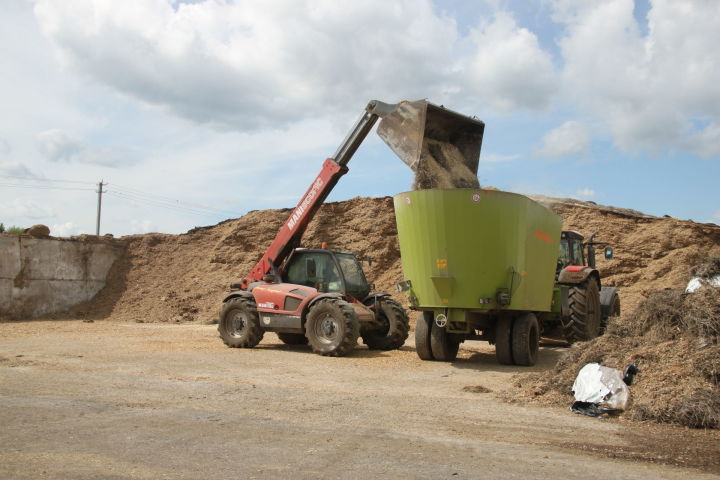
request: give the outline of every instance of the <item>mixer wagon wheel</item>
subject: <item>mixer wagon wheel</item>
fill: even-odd
[[[261,327],[255,303],[252,299],[236,297],[226,301],[221,310],[218,330],[224,343],[230,347],[237,348],[251,348],[257,345],[263,337],[264,333]]]
[[[391,350],[400,348],[408,337],[409,333],[409,320],[402,306],[397,302],[391,299],[384,298],[379,301],[376,315],[383,326],[381,329],[369,330],[362,334],[363,342],[367,345],[369,349],[384,350]]]
[[[292,333],[283,333],[281,332],[277,334],[279,338],[284,344],[291,345],[305,345],[309,342],[307,338],[304,334]]]
[[[512,357],[516,365],[528,366],[532,366],[536,363],[539,349],[540,330],[537,318],[533,313],[528,312],[522,314],[514,320],[512,328]]]
[[[418,317],[415,329],[415,344],[418,357],[423,360],[434,360],[431,347],[430,338],[431,329],[434,322],[433,317],[434,315],[432,311],[422,311]]]
[[[600,332],[601,322],[601,309],[598,284],[592,277],[584,282],[569,289],[568,297],[568,301],[570,313],[566,321],[563,322],[563,330],[566,340],[571,343],[590,340],[598,336]]]
[[[325,356],[344,356],[355,348],[359,334],[359,322],[353,308],[345,301],[338,298],[325,298],[312,305],[307,315],[307,320],[305,326],[307,339],[314,352]]]
[[[507,315],[503,315],[496,321],[495,332],[495,346],[497,359],[500,364],[509,365],[513,365],[512,346],[512,337],[511,337],[513,321],[513,317]]]
[[[448,333],[445,327],[440,327],[433,322],[430,338],[430,343],[433,356],[435,360],[442,361],[453,361],[457,357],[460,341],[456,335]]]

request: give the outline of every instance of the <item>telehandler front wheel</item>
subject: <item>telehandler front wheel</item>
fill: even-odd
[[[409,334],[409,320],[402,306],[397,302],[391,299],[385,298],[378,301],[378,308],[376,314],[377,318],[382,325],[382,329],[370,330],[362,333],[363,342],[367,345],[369,349],[382,350],[391,350],[400,348],[405,342]]]
[[[263,337],[264,332],[260,326],[259,319],[255,303],[252,299],[239,297],[236,297],[226,301],[221,310],[218,326],[219,333],[224,343],[230,347],[237,348],[251,348],[257,345]]]
[[[354,310],[346,301],[336,298],[325,298],[312,305],[308,313],[305,327],[306,335],[313,352],[326,356],[345,356],[355,348],[359,334],[359,322]]]

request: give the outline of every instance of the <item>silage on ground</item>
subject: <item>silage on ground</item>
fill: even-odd
[[[696,428],[720,428],[720,287],[706,286],[693,293],[685,295],[682,289],[668,289],[652,293],[634,313],[610,320],[606,334],[591,341],[573,344],[551,371],[518,376],[515,383],[520,389],[521,400],[533,399],[546,404],[570,404],[573,400],[571,389],[578,372],[587,363],[595,362],[621,370],[629,363],[638,362],[640,371],[631,387],[632,403],[626,414],[629,418],[675,424]],[[714,260],[710,259],[706,264],[712,264]]]

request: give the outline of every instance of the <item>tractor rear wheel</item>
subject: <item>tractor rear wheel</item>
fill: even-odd
[[[313,352],[326,356],[345,356],[355,348],[359,334],[359,322],[353,308],[345,301],[338,298],[327,298],[318,301],[310,307],[305,327],[306,331],[306,336]]]
[[[433,323],[433,317],[434,315],[432,311],[422,311],[418,317],[415,329],[415,341],[416,351],[420,359],[425,360],[434,360],[430,340],[431,340],[430,335]]]
[[[568,318],[563,320],[563,330],[565,338],[569,343],[591,340],[599,335],[601,324],[601,310],[598,285],[595,279],[591,278],[576,286],[570,287],[568,295],[569,314]]]
[[[495,332],[495,342],[496,356],[499,363],[505,365],[513,365],[512,348],[512,339],[511,335],[512,331],[513,317],[509,315],[503,315],[496,321]]]
[[[285,333],[281,332],[277,334],[279,338],[284,344],[291,345],[305,345],[309,342],[307,338],[304,334],[294,333]]]
[[[382,329],[368,330],[362,334],[363,342],[367,345],[369,349],[380,350],[392,350],[400,348],[408,337],[409,333],[409,320],[401,304],[389,298],[383,298],[378,301],[378,306],[376,314],[377,319],[382,325]]]
[[[540,329],[537,318],[534,313],[526,312],[515,318],[512,328],[512,354],[513,362],[517,365],[528,366],[532,366],[536,364],[539,348]]]
[[[263,337],[264,333],[261,327],[255,303],[251,298],[236,297],[228,300],[221,309],[218,330],[224,343],[230,347],[237,348],[251,348],[257,345]]]
[[[460,342],[457,335],[448,333],[445,327],[440,327],[433,321],[430,338],[430,343],[433,356],[435,360],[442,361],[453,361],[457,356],[459,348]]]

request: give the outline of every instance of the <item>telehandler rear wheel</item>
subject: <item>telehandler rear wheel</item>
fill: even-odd
[[[367,345],[369,349],[382,350],[391,350],[400,348],[405,342],[409,334],[409,320],[401,304],[391,299],[384,298],[379,301],[377,315],[379,321],[383,324],[383,328],[379,330],[370,330],[362,333],[363,342]]]
[[[264,332],[260,326],[259,319],[255,303],[252,299],[239,297],[235,297],[227,301],[221,309],[218,330],[223,341],[227,345],[234,348],[251,348],[257,345],[263,337]]]
[[[434,359],[440,361],[453,361],[457,356],[460,343],[458,336],[447,332],[445,327],[440,327],[433,322],[430,338],[431,349]]]
[[[495,342],[496,356],[499,363],[505,365],[513,365],[512,348],[512,337],[511,337],[513,321],[513,317],[509,315],[503,315],[496,321],[495,332]]]
[[[539,348],[540,329],[537,318],[534,313],[527,312],[515,318],[512,328],[512,357],[515,364],[525,366],[532,366],[536,364]]]
[[[291,345],[304,345],[308,344],[308,339],[304,334],[292,333],[283,333],[281,332],[277,334],[279,338],[284,344]]]
[[[432,352],[430,340],[431,340],[430,335],[433,323],[433,317],[434,315],[432,311],[422,311],[418,317],[415,329],[415,341],[416,351],[420,359],[425,360],[434,360]]]
[[[568,301],[570,313],[566,321],[563,322],[563,330],[565,338],[569,343],[573,343],[577,341],[586,341],[591,340],[599,335],[601,324],[601,310],[598,285],[595,279],[590,278],[584,282],[569,289],[568,297]]]
[[[308,314],[305,327],[306,331],[306,336],[313,352],[326,356],[345,356],[355,348],[359,334],[359,322],[354,310],[346,301],[336,298],[325,298],[312,305]]]

